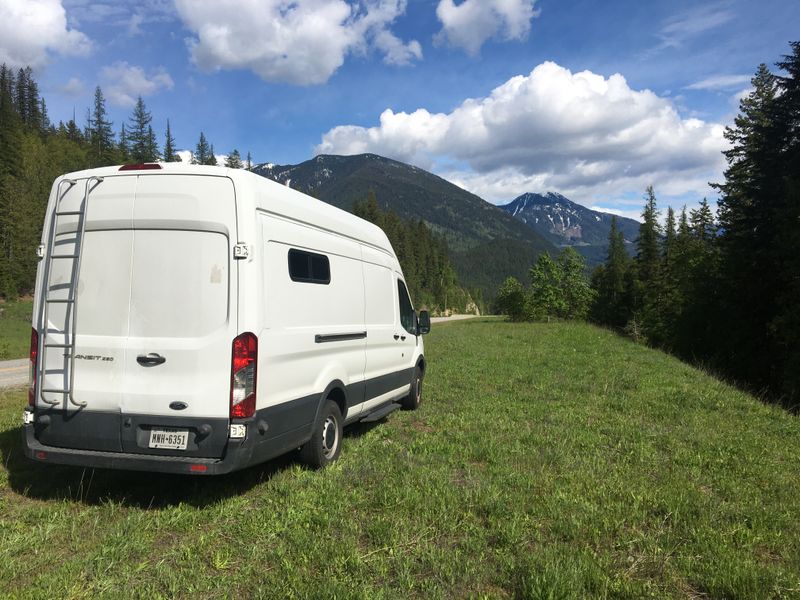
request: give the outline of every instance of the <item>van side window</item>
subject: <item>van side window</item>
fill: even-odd
[[[399,305],[400,321],[403,328],[409,333],[416,334],[415,321],[415,314],[405,285],[402,281],[398,279],[398,291]]]
[[[323,284],[329,284],[331,280],[329,258],[325,255],[303,251],[296,249],[290,249],[288,253],[288,261],[289,273],[291,280],[297,282]]]

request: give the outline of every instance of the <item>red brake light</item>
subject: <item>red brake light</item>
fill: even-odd
[[[233,340],[232,351],[231,378],[230,411],[230,418],[251,418],[255,412],[256,402],[257,362],[257,351],[258,341],[256,336],[252,333],[247,332],[238,336]]]
[[[31,334],[29,355],[30,357],[29,375],[28,406],[35,407],[35,394],[37,374],[38,348],[38,332],[32,328]]]
[[[143,163],[139,164],[134,164],[124,165],[119,168],[119,171],[142,170],[151,170],[162,169],[162,165],[155,163]]]

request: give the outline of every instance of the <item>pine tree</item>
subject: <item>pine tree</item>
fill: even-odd
[[[662,255],[660,245],[662,233],[658,220],[659,216],[653,186],[648,186],[645,195],[645,207],[642,214],[643,221],[639,229],[639,237],[637,241],[636,272],[636,303],[642,328],[645,334],[656,346],[663,341],[663,327],[661,310],[662,290]]]
[[[216,156],[213,144],[210,144],[209,152],[206,160],[203,164],[211,166],[218,166],[218,162]]]
[[[45,132],[51,128],[51,124],[48,113],[45,100],[43,97],[40,100],[40,105],[39,109],[40,117],[40,122],[39,126],[41,131]]]
[[[171,132],[169,119],[167,120],[163,158],[164,162],[178,162],[180,159],[175,152],[175,142]]]
[[[243,166],[239,152],[237,149],[233,149],[230,153],[225,160],[225,166],[229,168],[241,169]]]
[[[101,89],[98,85],[95,90],[93,111],[89,119],[89,129],[90,157],[91,165],[95,167],[114,164],[116,160],[114,136],[112,128],[112,123],[108,120],[105,105],[105,100]]]
[[[148,125],[147,136],[147,154],[145,162],[155,162],[161,160],[161,157],[155,133],[152,126]]]
[[[128,163],[130,160],[130,146],[125,125],[126,124],[122,123],[120,133],[118,145],[118,153],[120,157],[122,163]]]
[[[139,96],[135,105],[130,119],[128,135],[131,160],[135,163],[140,163],[151,162],[157,160],[157,156],[153,156],[154,152],[154,138],[151,127],[152,115],[148,112],[141,96]]]
[[[211,154],[211,149],[202,131],[201,130],[199,140],[195,150],[192,156],[191,164],[197,164],[201,165],[208,164],[209,157]]]
[[[248,151],[246,161],[245,168],[249,171],[253,170],[252,169],[252,162],[251,155],[250,151]]]
[[[618,230],[616,217],[612,216],[608,242],[608,251],[605,264],[597,269],[593,275],[593,288],[596,294],[592,310],[592,318],[599,323],[618,328],[624,327],[631,318],[632,304],[631,291],[628,286],[627,278],[631,267],[631,262],[625,247],[625,242],[622,232]]]

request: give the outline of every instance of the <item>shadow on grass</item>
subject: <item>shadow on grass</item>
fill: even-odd
[[[0,457],[8,473],[9,485],[14,492],[29,498],[43,500],[66,500],[92,506],[109,502],[126,506],[147,509],[186,504],[200,508],[208,506],[226,498],[244,493],[292,466],[300,464],[297,451],[291,452],[261,464],[229,474],[212,477],[76,467],[64,465],[46,465],[24,457],[22,427],[0,432]],[[385,420],[370,423],[357,423],[346,428],[344,438],[357,438],[366,434]]]

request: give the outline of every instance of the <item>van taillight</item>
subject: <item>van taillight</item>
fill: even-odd
[[[37,370],[38,348],[38,332],[32,328],[31,335],[29,357],[30,357],[29,374],[28,405],[32,407],[35,406],[35,394]]]
[[[248,332],[238,336],[233,340],[232,353],[230,412],[230,418],[248,418],[254,416],[256,405],[257,353],[258,340],[254,334]]]

